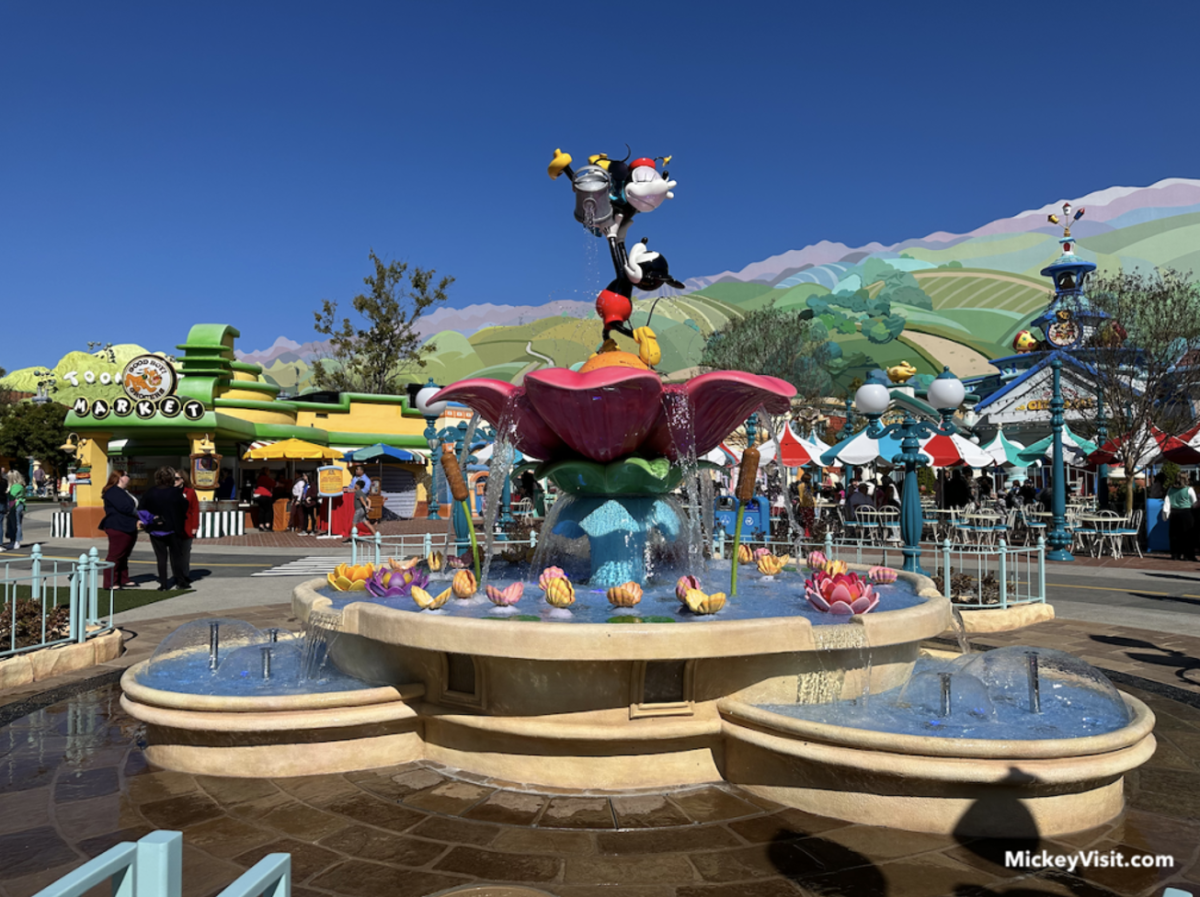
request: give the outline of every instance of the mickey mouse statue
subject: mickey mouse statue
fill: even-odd
[[[616,277],[597,297],[596,309],[603,322],[604,351],[617,350],[609,334],[614,330],[632,338],[639,344],[639,359],[651,368],[662,359],[654,332],[647,326],[631,330],[629,322],[633,309],[631,296],[634,286],[643,291],[652,291],[666,284],[681,289],[685,286],[671,276],[665,256],[648,249],[646,237],[627,251],[624,240],[636,213],[654,211],[665,199],[672,198],[676,182],[669,179],[665,167],[671,157],[662,157],[664,171],[660,174],[657,168],[657,159],[613,160],[602,154],[590,156],[588,165],[576,172],[571,169],[572,156],[556,149],[547,173],[553,180],[566,173],[576,194],[576,217],[591,233],[607,238]]]

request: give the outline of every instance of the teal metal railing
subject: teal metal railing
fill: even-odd
[[[112,589],[108,590],[107,615],[101,615],[100,581],[104,570],[113,567],[113,563],[99,559],[97,549],[93,548],[74,559],[44,556],[40,545],[34,544],[28,556],[0,558],[0,658],[53,645],[84,642],[88,638],[112,630],[115,598]],[[68,608],[64,622],[60,607]]]
[[[389,558],[401,559],[417,555],[427,558],[434,550],[453,553],[455,549],[451,547],[447,549],[447,538],[440,534],[436,536],[430,533],[386,536],[378,532],[371,536],[364,537],[354,534],[351,538],[351,565],[372,563],[377,566]],[[508,539],[495,541],[493,547],[495,553],[516,547],[536,545],[536,532],[531,532],[531,538],[527,540]],[[484,543],[480,540],[481,551]]]
[[[109,882],[113,897],[181,897],[183,892],[182,861],[182,833],[173,831],[155,831],[136,842],[122,842],[37,893],[34,897],[80,897],[93,888]],[[291,859],[288,853],[275,853],[265,857],[219,893],[218,897],[291,897]]]

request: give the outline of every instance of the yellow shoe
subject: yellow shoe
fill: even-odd
[[[662,354],[654,332],[650,327],[641,327],[634,330],[633,337],[639,345],[639,356],[642,362],[651,367],[656,366],[661,360]]]

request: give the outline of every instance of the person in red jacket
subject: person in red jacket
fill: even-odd
[[[181,538],[182,583],[177,583],[177,588],[191,588],[191,569],[190,565],[191,553],[194,538],[199,527],[200,517],[198,496],[191,483],[188,474],[178,469],[175,473],[175,486],[181,489],[188,503],[188,508],[185,520],[184,531]]]

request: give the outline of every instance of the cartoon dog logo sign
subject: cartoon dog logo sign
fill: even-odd
[[[135,357],[127,363],[122,373],[121,384],[126,395],[135,402],[142,401],[155,401],[173,393],[176,388],[178,377],[172,365],[164,359],[156,355],[147,354]]]

